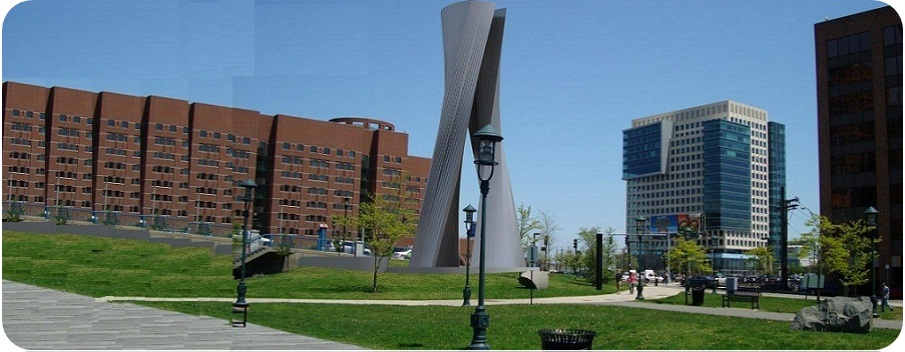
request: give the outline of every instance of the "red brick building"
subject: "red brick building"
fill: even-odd
[[[408,134],[396,132],[392,124],[366,118],[337,118],[328,122],[284,115],[268,116],[255,111],[154,96],[139,97],[107,92],[95,93],[59,87],[49,88],[7,81],[3,85],[3,124],[4,210],[15,200],[28,216],[48,216],[66,208],[74,220],[105,222],[112,215],[120,225],[156,226],[174,230],[231,229],[234,221],[242,220],[244,191],[237,184],[249,178],[257,182],[252,227],[266,233],[313,234],[320,227],[332,228],[334,217],[356,213],[363,196],[395,197],[401,188],[418,201],[412,206],[419,211],[431,159],[408,155]]]

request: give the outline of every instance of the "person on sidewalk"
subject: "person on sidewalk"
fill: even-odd
[[[621,294],[621,285],[622,275],[619,270],[616,270],[615,277],[616,294]]]
[[[629,286],[630,294],[634,294],[635,283],[637,282],[637,278],[636,273],[630,271],[628,283],[629,283]]]
[[[886,284],[884,281],[882,284],[881,312],[885,312],[885,308],[889,308],[890,311],[893,311],[893,308],[889,305],[888,301],[890,293],[890,289]]]

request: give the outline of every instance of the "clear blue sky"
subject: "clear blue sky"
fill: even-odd
[[[624,233],[625,185],[621,178],[621,131],[629,127],[631,119],[729,99],[768,110],[770,119],[787,125],[788,197],[799,196],[804,207],[819,211],[814,35],[813,24],[884,6],[882,2],[862,0],[728,1],[575,1],[496,1],[497,7],[508,8],[502,53],[500,99],[505,142],[515,201],[552,214],[560,228],[555,246],[569,247],[580,227],[612,227]],[[109,91],[139,96],[153,95],[323,120],[341,116],[364,116],[388,121],[410,135],[410,154],[431,157],[436,134],[443,91],[440,9],[454,1],[395,0],[317,1],[138,1],[34,0],[16,5],[4,18],[2,37],[2,79],[46,86],[60,86],[91,91]],[[479,193],[472,169],[466,169],[462,204],[478,204]],[[799,209],[791,215],[791,236],[807,231],[803,223],[807,213]]]

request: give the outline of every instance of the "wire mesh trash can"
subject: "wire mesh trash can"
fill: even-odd
[[[571,329],[543,329],[538,331],[541,341],[543,350],[588,350],[592,348],[593,339],[597,334],[595,331]]]
[[[694,287],[696,288],[692,288],[692,305],[695,306],[702,306],[704,302],[705,293],[705,289],[702,287]]]

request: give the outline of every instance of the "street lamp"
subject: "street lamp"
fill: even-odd
[[[465,219],[467,245],[466,252],[466,271],[465,286],[463,290],[463,306],[469,306],[470,304],[471,290],[469,282],[470,278],[470,268],[471,246],[471,241],[475,234],[475,227],[474,214],[477,210],[470,204],[462,210],[466,213],[466,221]]]
[[[480,191],[482,196],[481,205],[481,230],[482,236],[480,245],[478,305],[471,317],[471,326],[473,330],[473,340],[467,349],[491,349],[487,342],[486,330],[489,325],[489,316],[486,312],[484,304],[485,296],[485,265],[487,234],[486,229],[486,201],[489,190],[489,180],[493,177],[494,166],[498,164],[495,160],[495,148],[497,143],[504,139],[492,125],[488,124],[473,134],[472,138],[476,139],[478,143],[478,157],[476,161],[478,177],[480,181]],[[490,167],[489,175],[484,177],[485,166]]]
[[[639,239],[638,241],[639,245],[639,265],[638,274],[637,293],[636,300],[645,300],[642,293],[643,289],[643,285],[642,274],[646,263],[645,263],[643,255],[641,255],[640,249],[643,245],[643,230],[646,219],[643,215],[639,215],[635,218],[636,226],[636,233]]]
[[[252,199],[252,192],[257,186],[253,180],[249,179],[240,183],[239,186],[245,188],[244,207],[244,218],[242,238],[242,251],[241,258],[240,281],[237,287],[237,300],[233,305],[234,309],[238,308],[243,310],[247,310],[248,304],[245,299],[247,288],[245,282],[247,248],[249,212],[249,205]]]
[[[870,282],[871,290],[871,300],[873,309],[872,313],[874,318],[879,317],[877,310],[877,304],[875,275],[874,250],[878,232],[877,227],[877,219],[879,211],[871,206],[863,213],[865,218],[866,224],[873,227],[871,242],[871,258],[870,262],[871,274]]]
[[[342,249],[348,236],[347,229],[347,225],[349,220],[348,217],[348,212],[350,197],[344,197],[343,200],[344,213],[343,230],[341,238],[342,242],[338,247]]]

